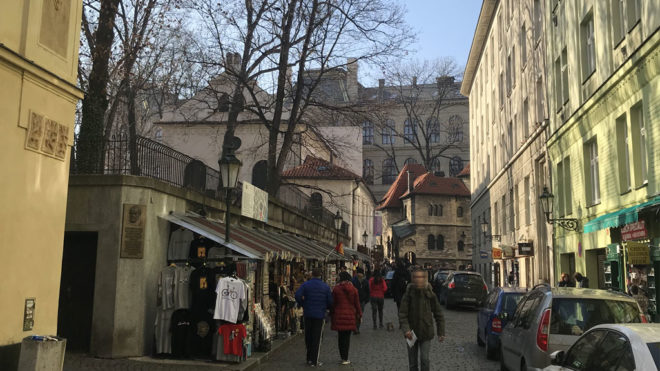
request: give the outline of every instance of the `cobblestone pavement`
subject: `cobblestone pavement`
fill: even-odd
[[[351,336],[351,344],[349,356],[352,364],[347,366],[339,365],[340,360],[337,343],[337,333],[331,330],[329,325],[325,328],[321,353],[322,370],[407,370],[407,353],[405,340],[398,329],[398,321],[396,317],[396,306],[392,299],[386,299],[384,322],[394,322],[396,331],[389,332],[384,329],[373,330],[370,304],[365,307],[365,314],[361,334]],[[456,310],[444,311],[446,322],[446,338],[443,343],[433,340],[431,350],[431,370],[499,370],[499,363],[486,360],[484,348],[480,348],[476,343],[476,317],[477,313],[474,309],[463,308]],[[260,365],[260,370],[307,370],[312,369],[305,365],[305,351],[304,338],[300,335],[267,362]]]

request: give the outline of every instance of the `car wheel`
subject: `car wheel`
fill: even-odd
[[[520,370],[523,371],[527,371],[527,368],[526,363],[524,359],[521,360],[521,365]]]
[[[483,347],[485,344],[483,340],[481,339],[480,334],[480,330],[478,327],[477,332],[477,342],[478,346]]]
[[[498,354],[497,349],[492,349],[494,348],[490,346],[490,340],[489,342],[487,337],[485,346],[486,348],[486,358],[490,360],[495,360],[498,358]]]
[[[508,371],[508,369],[505,364],[504,361],[504,359],[502,349],[500,349],[499,357],[500,359],[500,371]]]

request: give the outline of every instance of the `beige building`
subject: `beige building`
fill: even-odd
[[[2,224],[0,235],[0,268],[4,275],[0,290],[0,317],[4,319],[0,325],[0,370],[16,369],[21,340],[31,334],[57,334],[58,306],[70,152],[73,136],[75,107],[82,94],[76,86],[77,78],[79,36],[82,3],[70,0],[56,1],[4,1],[0,13],[0,82],[3,88],[0,92],[0,123],[3,129],[0,135],[0,146],[3,150],[0,163],[3,175],[0,185],[0,220]]]
[[[547,117],[545,45],[547,30],[544,15],[548,13],[550,2],[538,0],[484,0],[465,71],[461,92],[470,98],[470,117],[472,220],[475,247],[474,262],[476,268],[496,286],[504,285],[509,272],[514,271],[517,286],[531,287],[541,280],[553,281],[551,231],[540,209],[539,197],[544,187],[549,185],[546,145]],[[483,223],[487,223],[486,234],[481,232]]]

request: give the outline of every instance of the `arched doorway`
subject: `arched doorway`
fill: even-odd
[[[254,166],[252,170],[252,184],[256,187],[265,190],[267,181],[267,160],[262,160],[257,162]]]
[[[405,254],[405,258],[408,262],[409,263],[413,265],[416,265],[416,255],[414,252],[410,251]]]

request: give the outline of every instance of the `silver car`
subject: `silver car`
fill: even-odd
[[[568,351],[557,351],[551,354],[553,365],[545,368],[546,371],[591,370],[607,371],[612,370],[630,371],[635,370],[657,370],[660,366],[660,324],[607,324],[594,327],[581,336]]]
[[[584,332],[597,325],[607,323],[630,323],[646,321],[634,299],[624,294],[603,290],[571,288],[551,288],[547,285],[539,285],[529,292],[519,303],[513,316],[503,330],[501,336],[501,365],[503,370],[539,370],[551,364],[550,353],[561,350],[566,351]]]

